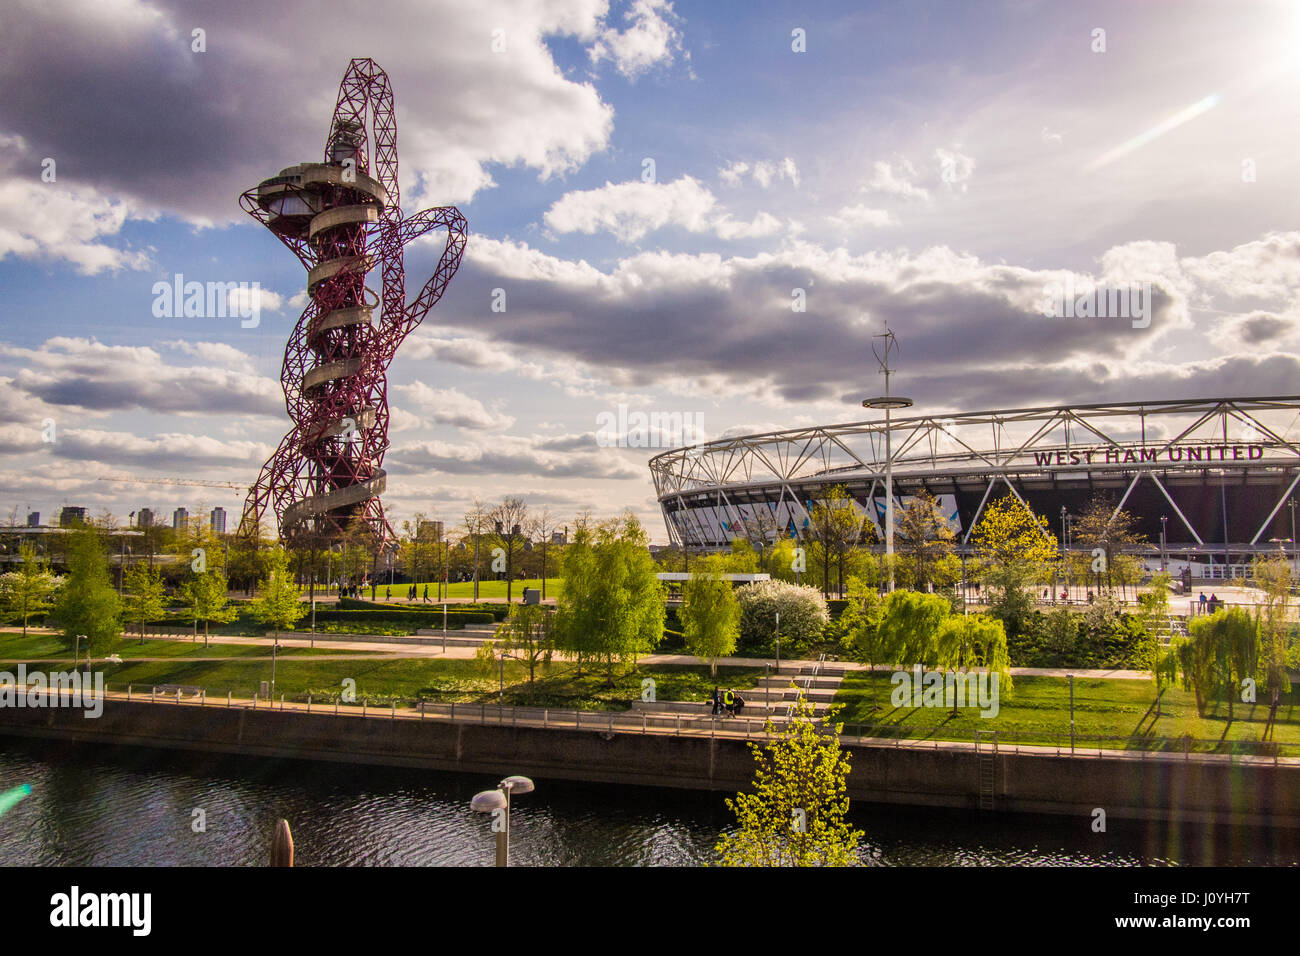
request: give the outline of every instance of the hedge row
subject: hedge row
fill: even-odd
[[[441,604],[428,603],[406,604],[376,602],[347,598],[340,598],[337,605],[339,610],[376,611],[394,611],[408,613],[430,612],[436,607],[441,615]],[[462,612],[490,613],[494,620],[504,620],[510,613],[511,605],[503,604],[484,604],[461,603],[449,605],[449,613]]]
[[[381,609],[362,609],[322,610],[318,607],[316,614],[317,621],[350,623],[354,624],[375,623],[387,623],[413,626],[440,627],[445,613],[440,609],[401,610]],[[495,622],[494,616],[488,612],[448,610],[445,619],[463,624],[490,624]]]

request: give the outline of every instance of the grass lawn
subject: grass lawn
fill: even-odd
[[[839,717],[846,722],[845,734],[970,741],[973,731],[998,731],[1000,744],[1068,744],[1070,729],[1069,680],[1049,677],[1016,677],[1012,691],[1002,693],[997,717],[983,718],[977,708],[963,708],[953,717],[950,708],[895,708],[891,702],[892,683],[888,672],[852,672],[842,683],[834,701],[845,706]],[[1077,737],[1095,747],[1097,737],[1115,738],[1101,742],[1105,748],[1182,751],[1184,734],[1195,739],[1192,750],[1227,752],[1235,742],[1259,741],[1268,715],[1268,703],[1234,704],[1233,720],[1229,723],[1227,701],[1211,702],[1204,717],[1197,714],[1194,694],[1179,687],[1165,691],[1158,719],[1153,709],[1154,685],[1151,681],[1074,679],[1074,714]],[[1300,693],[1282,698],[1274,734],[1282,756],[1300,756]]]
[[[498,672],[485,673],[475,660],[294,661],[290,658],[279,661],[276,670],[276,695],[284,694],[288,700],[304,700],[309,691],[317,702],[333,698],[348,678],[356,681],[356,696],[387,704],[395,697],[400,707],[421,698],[445,703],[497,703]],[[656,694],[659,700],[706,700],[715,685],[707,666],[643,666],[635,670],[617,668],[613,686],[607,686],[603,672],[594,673],[588,668],[578,677],[576,664],[558,661],[545,669],[538,667],[535,683],[530,689],[526,664],[506,661],[504,703],[532,706],[592,710],[626,710],[641,694],[642,680],[648,676],[656,681]],[[270,664],[264,661],[181,661],[125,662],[105,667],[107,687],[118,691],[130,684],[139,690],[163,683],[204,686],[214,698],[231,691],[235,696],[250,697],[263,680],[270,680]],[[759,668],[719,668],[718,682],[737,688],[751,688],[764,672]]]
[[[205,650],[201,639],[195,642],[187,640],[146,640],[142,646],[136,637],[116,640],[107,651],[97,652],[97,658],[116,653],[126,661],[130,659],[156,657],[176,658],[217,656],[238,657],[269,656],[270,646],[238,644],[219,644],[214,638]],[[25,638],[20,634],[0,633],[0,660],[34,662],[40,659],[72,660],[72,652],[58,635],[30,634]],[[287,656],[374,653],[378,652],[354,651],[336,648],[307,648],[287,647],[278,652],[279,657]],[[85,651],[84,646],[81,650],[83,660]]]
[[[479,598],[506,598],[506,581],[479,580]],[[473,596],[473,582],[448,582],[447,596],[453,600],[471,600]],[[541,578],[517,580],[513,582],[511,597],[516,601],[521,601],[523,587],[541,589]],[[548,577],[546,581],[546,596],[548,600],[556,597],[563,591],[563,579]],[[421,604],[426,583],[429,589],[430,603],[434,601],[438,591],[438,581],[417,583],[418,598],[415,604]],[[392,600],[405,602],[409,584],[398,583],[392,586]],[[377,599],[384,602],[387,586],[381,583],[377,591]],[[364,591],[365,598],[369,598],[370,592],[368,588]]]

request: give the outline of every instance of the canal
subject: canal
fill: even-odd
[[[357,866],[491,865],[493,844],[488,819],[469,810],[469,798],[497,781],[480,775],[143,750],[99,748],[0,738],[0,793],[26,782],[33,793],[0,819],[0,866],[239,866],[265,863],[273,825],[281,816],[292,823],[298,865]],[[1106,833],[1094,833],[1091,818],[1009,816],[854,804],[850,820],[865,833],[861,859],[871,865],[1286,865],[1300,859],[1300,835],[1293,831],[1185,826],[1109,819]],[[511,863],[540,866],[693,866],[712,861],[718,836],[734,823],[721,794],[537,780],[537,791],[514,801]]]

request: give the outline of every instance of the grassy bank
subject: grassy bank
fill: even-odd
[[[997,731],[1000,744],[1070,744],[1070,682],[1064,678],[1016,677],[1012,692],[1000,694],[998,716],[986,718],[974,706],[960,709],[954,718],[950,708],[893,707],[891,700],[892,685],[889,672],[853,672],[844,680],[834,701],[845,706],[839,718],[846,722],[845,733],[933,740],[971,740],[974,731]],[[1191,750],[1227,752],[1239,744],[1244,751],[1263,734],[1269,710],[1266,702],[1251,704],[1235,703],[1231,722],[1226,701],[1211,702],[1204,717],[1197,713],[1194,694],[1179,687],[1164,692],[1158,717],[1154,710],[1155,686],[1147,680],[1074,679],[1074,715],[1076,736],[1095,747],[1097,737],[1105,748],[1183,751],[1185,736],[1193,739]],[[1279,707],[1274,735],[1283,756],[1300,756],[1300,695],[1294,692]]]
[[[442,702],[497,704],[499,674],[495,667],[487,674],[474,659],[404,660],[295,661],[288,653],[276,667],[276,695],[284,694],[288,700],[304,700],[309,692],[316,701],[332,699],[349,679],[355,681],[357,698],[407,706],[420,699]],[[642,680],[650,677],[656,681],[656,694],[659,700],[706,700],[715,685],[707,666],[645,666],[616,673],[614,684],[608,687],[603,674],[586,669],[579,676],[576,665],[565,662],[538,669],[536,680],[530,687],[526,665],[507,660],[505,670],[504,703],[517,705],[594,710],[627,710],[641,696]],[[249,698],[270,675],[269,661],[125,661],[105,668],[107,686],[118,691],[129,685],[144,692],[152,685],[179,684],[206,687],[211,696],[222,697],[228,692]],[[718,684],[750,689],[763,674],[762,668],[719,668]]]
[[[98,651],[95,658],[97,666],[100,659],[115,653],[126,661],[130,659],[164,657],[180,659],[198,657],[255,657],[270,656],[270,647],[266,645],[224,644],[211,641],[205,650],[201,638],[194,642],[187,640],[146,640],[142,645],[137,638],[123,638],[114,642],[108,650]],[[43,660],[71,661],[74,655],[59,636],[46,634],[30,634],[24,638],[21,634],[0,633],[0,660],[32,662]],[[276,656],[285,657],[308,655],[375,653],[334,648],[309,648],[285,647]],[[81,649],[81,659],[86,658],[84,645]]]

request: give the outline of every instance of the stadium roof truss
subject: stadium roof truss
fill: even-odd
[[[983,498],[963,537],[963,545],[997,485],[1004,484],[1024,503],[1018,483],[1024,479],[1057,482],[1123,477],[1128,480],[1115,511],[1120,510],[1141,480],[1151,480],[1198,543],[1204,543],[1160,477],[1179,472],[1231,474],[1295,472],[1249,543],[1254,545],[1300,483],[1300,396],[1089,404],[897,418],[892,421],[894,483],[928,486],[965,479],[986,481]],[[707,499],[742,523],[736,499],[751,491],[776,492],[806,519],[810,517],[796,486],[829,486],[841,480],[867,485],[867,498],[884,493],[885,423],[881,420],[724,438],[661,453],[648,462],[658,498],[665,510],[691,512],[686,500]],[[667,522],[670,536],[680,541],[672,521]]]

